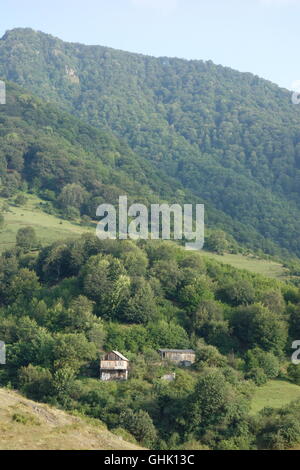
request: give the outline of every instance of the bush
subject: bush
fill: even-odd
[[[248,351],[246,355],[246,368],[249,372],[253,369],[262,369],[265,374],[267,378],[272,379],[277,377],[279,373],[280,368],[280,364],[278,358],[272,353],[263,351],[259,348],[255,348],[255,349]]]
[[[219,254],[223,255],[226,250],[228,249],[229,245],[228,240],[227,242],[226,234],[222,231],[214,231],[214,232],[207,237],[206,236],[205,245],[205,249],[209,251],[215,252]]]
[[[69,220],[75,220],[79,218],[80,217],[80,213],[79,209],[76,208],[71,206],[69,206],[64,209],[63,214],[64,217]]]
[[[15,205],[20,206],[22,206],[26,204],[28,200],[28,199],[25,195],[21,194],[18,194],[15,199],[14,201]]]
[[[152,447],[157,439],[157,433],[155,428],[153,422],[148,413],[142,410],[135,412],[129,409],[122,413],[120,417],[120,421],[125,428],[141,443],[148,447]]]
[[[37,245],[37,240],[36,233],[33,227],[28,226],[18,230],[16,238],[16,244],[17,246],[25,251],[29,251],[36,247]]]
[[[267,383],[268,379],[263,369],[258,367],[259,368],[254,368],[247,374],[246,375],[247,378],[253,380],[254,382],[257,386],[261,386]]]
[[[300,385],[300,367],[299,365],[291,364],[288,367],[287,371],[289,379],[294,383],[298,385]]]
[[[19,374],[19,379],[20,387],[23,393],[29,397],[35,400],[43,401],[52,394],[53,390],[52,383],[52,376],[50,370],[37,366],[30,365],[21,368]]]

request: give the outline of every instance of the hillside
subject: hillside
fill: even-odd
[[[0,389],[0,429],[1,433],[0,450],[138,450],[142,448],[125,441],[121,438],[109,432],[103,424],[75,416],[49,406],[32,401],[23,397],[17,393],[6,389]]]
[[[292,340],[299,335],[300,290],[294,286],[222,264],[200,253],[190,252],[169,241],[144,241],[137,243],[131,241],[99,240],[91,234],[85,234],[79,238],[61,240],[30,254],[26,248],[12,249],[0,255],[0,338],[6,345],[7,356],[6,365],[0,368],[0,385],[16,388],[28,398],[78,412],[105,423],[110,431],[116,430],[125,437],[130,433],[142,447],[171,449],[208,447],[212,449],[257,448],[261,447],[261,435],[265,439],[267,448],[274,448],[278,445],[288,448],[300,442],[299,403],[289,403],[286,409],[272,411],[272,441],[268,440],[270,419],[259,413],[255,427],[251,419],[251,402],[259,387],[281,376],[299,386],[298,369],[289,368],[288,355]],[[125,381],[99,381],[99,360],[104,351],[118,350],[130,360],[129,380]],[[196,361],[190,369],[162,360],[157,351],[161,349],[195,349]],[[284,422],[288,430],[282,442],[277,436],[280,413],[285,413]],[[176,379],[170,382],[163,377],[174,373]],[[16,417],[21,425],[25,418]],[[293,440],[289,437],[294,428]]]
[[[60,239],[79,236],[86,232],[93,232],[95,224],[80,225],[78,222],[65,220],[60,217],[46,213],[42,210],[44,201],[34,195],[29,195],[26,202],[20,206],[16,206],[8,199],[0,198],[0,206],[7,203],[8,209],[4,216],[5,222],[4,226],[0,231],[0,252],[13,248],[16,242],[16,234],[20,228],[29,226],[34,228],[39,242],[43,246]]]
[[[216,260],[221,263],[230,265],[237,269],[250,271],[250,272],[259,274],[263,276],[276,279],[287,280],[289,279],[289,270],[280,263],[273,261],[264,259],[260,259],[252,255],[245,256],[247,255],[225,253],[222,255],[217,254],[212,252],[202,251],[202,255],[211,259]]]
[[[11,83],[7,83],[7,104],[0,107],[0,170],[2,177],[2,184],[6,189],[3,193],[3,197],[9,197],[18,189],[28,186],[30,190],[43,192],[46,200],[53,201],[65,185],[75,183],[82,185],[91,197],[113,202],[122,193],[145,199],[151,197],[158,201],[161,192],[159,188],[163,186],[163,193],[166,197],[174,192],[173,180],[169,178],[161,179],[159,172],[151,167],[145,160],[137,159],[126,143],[117,138],[108,130],[100,131],[61,111],[58,107],[45,103]],[[95,214],[95,207],[89,208],[88,200],[80,200],[86,204],[85,213]]]
[[[54,37],[28,29],[16,29],[6,33],[0,41],[0,77],[13,81],[44,99],[78,116],[82,120],[117,136],[130,147],[135,165],[144,165],[143,181],[164,199],[206,202],[207,208],[207,225],[220,227],[235,237],[241,244],[273,254],[280,252],[300,255],[299,229],[300,194],[299,190],[300,166],[300,109],[292,104],[289,92],[251,74],[244,74],[207,62],[165,58],[156,58],[114,50],[105,47],[66,43]],[[141,184],[142,172],[136,172],[133,178]],[[173,183],[173,191],[169,190]]]
[[[292,344],[300,335],[300,292],[296,276],[300,276],[300,238],[300,109],[291,104],[289,93],[264,80],[207,62],[148,57],[100,47],[66,43],[45,34],[25,28],[7,32],[0,41],[0,78],[7,82],[7,103],[0,107],[0,341],[5,343],[6,361],[0,368],[0,448],[66,449],[134,449],[136,444],[149,449],[210,449],[214,450],[287,449],[300,445],[300,369],[291,362]],[[127,195],[130,203],[206,203],[206,246],[199,253],[167,240],[101,240],[95,236],[96,208],[101,203],[117,204],[120,195]],[[99,360],[110,351],[117,351],[128,359],[128,380],[99,380]],[[193,351],[191,365],[166,358],[161,349]]]
[[[4,227],[0,229],[0,254],[8,249],[12,249],[16,243],[16,235],[19,229],[30,226],[34,228],[38,240],[42,246],[46,246],[50,243],[63,239],[79,237],[85,233],[94,233],[96,225],[95,221],[82,224],[79,219],[67,221],[61,216],[53,214],[49,214],[43,210],[45,202],[35,195],[26,195],[26,202],[20,206],[16,206],[11,199],[0,197],[0,207],[7,204],[7,211],[4,215]],[[238,269],[245,270],[262,275],[266,277],[284,280],[288,280],[289,271],[280,263],[269,260],[261,259],[250,255],[234,254],[226,253],[222,255],[206,251],[200,252],[204,256],[232,266]]]

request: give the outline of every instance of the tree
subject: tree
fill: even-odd
[[[80,274],[83,290],[87,297],[95,302],[98,314],[102,316],[106,316],[111,319],[116,317],[123,303],[129,294],[130,284],[130,279],[127,275],[124,267],[121,261],[114,258],[110,255],[107,256],[100,254],[90,258],[82,270]]]
[[[233,328],[233,333],[240,341],[242,348],[249,349],[259,347],[265,351],[269,351],[280,356],[284,350],[287,339],[287,324],[280,316],[273,312],[271,312],[265,307],[260,304],[252,304],[254,305],[240,307],[235,311],[230,321],[231,325]]]
[[[300,338],[300,306],[299,304],[294,306],[290,305],[289,308],[290,317],[289,320],[289,334],[291,338],[296,339]]]
[[[67,277],[70,277],[78,273],[78,267],[76,266],[77,269],[73,269],[72,264],[73,259],[70,252],[70,249],[67,243],[59,242],[55,242],[55,243],[41,250],[37,259],[37,267],[36,269],[40,279],[48,284],[53,284]]]
[[[136,412],[130,409],[128,409],[121,414],[120,419],[120,425],[124,426],[137,440],[139,442],[150,448],[153,447],[157,437],[157,433],[152,420],[147,412],[143,410],[140,410]]]
[[[20,269],[18,273],[14,276],[12,278],[9,292],[12,300],[15,300],[19,298],[29,301],[32,299],[39,289],[40,285],[36,273],[26,268]]]
[[[299,444],[300,436],[299,411],[297,402],[292,404],[279,411],[270,409],[266,409],[261,412],[262,418],[261,428],[258,437],[263,448],[274,450],[285,450],[294,447]]]
[[[30,251],[31,250],[37,246],[37,240],[36,233],[33,227],[28,226],[18,230],[16,238],[16,245],[22,249],[26,252]]]
[[[58,333],[54,338],[53,354],[54,366],[56,368],[69,368],[76,372],[85,364],[95,359],[96,357],[96,346],[92,343],[88,341],[84,334],[79,333],[75,334],[71,333],[66,334]]]
[[[43,401],[47,399],[53,392],[52,383],[52,375],[49,369],[43,368],[39,366],[34,366],[30,364],[26,367],[22,367],[19,372],[19,381],[21,389],[26,395],[35,400]]]
[[[26,196],[22,194],[18,194],[15,199],[14,202],[17,206],[22,206],[26,204],[27,200],[28,200]]]
[[[10,207],[7,201],[4,201],[2,205],[2,208],[1,209],[3,213],[6,213],[10,211]]]
[[[219,254],[224,254],[224,253],[228,248],[229,244],[227,240],[225,232],[221,231],[214,231],[206,238],[205,243],[205,248],[209,251],[217,252]]]
[[[182,327],[175,322],[166,322],[164,319],[156,323],[150,323],[148,326],[149,337],[151,344],[154,349],[163,348],[175,348],[184,349],[190,347],[190,341],[186,332],[183,327]]]
[[[80,213],[79,209],[76,208],[71,206],[67,206],[64,210],[63,214],[66,219],[71,220],[75,220],[79,218],[80,217]]]
[[[222,304],[213,300],[209,299],[207,300],[202,300],[198,305],[197,310],[193,313],[192,318],[192,327],[194,331],[199,332],[204,325],[213,320],[218,321],[223,321],[223,308]]]
[[[243,385],[236,378],[236,384],[230,379],[227,380],[223,371],[218,369],[206,369],[202,373],[195,387],[195,391],[189,399],[187,403],[191,403],[191,410],[187,412],[188,417],[187,422],[187,427],[197,437],[201,439],[206,434],[206,443],[215,447],[217,442],[223,437],[230,438],[235,437],[239,437],[243,434],[248,434],[247,430],[246,419],[249,408],[249,399],[243,393]]]
[[[276,378],[278,376],[280,368],[280,364],[278,359],[273,353],[264,351],[260,348],[256,348],[251,350],[247,351],[245,358],[246,362],[246,368],[249,372],[254,369],[262,369],[265,374],[267,378],[272,379]]]
[[[160,261],[156,261],[151,271],[151,275],[159,279],[164,290],[168,297],[172,297],[175,293],[181,279],[181,274],[178,265],[175,260],[162,260]]]
[[[197,350],[197,360],[195,366],[197,369],[210,368],[214,368],[223,367],[227,366],[228,362],[225,356],[220,353],[216,347],[210,345],[200,344]]]
[[[15,195],[20,188],[21,186],[21,177],[19,173],[15,172],[13,173],[8,173],[2,180],[3,185],[1,191],[1,195],[6,198]]]
[[[10,367],[18,369],[23,366],[27,367],[30,363],[34,366],[40,366],[44,368],[50,368],[53,360],[53,338],[49,331],[37,324],[35,320],[31,319],[27,316],[23,316],[16,322],[10,334],[13,336],[13,342],[8,351]]]
[[[276,313],[280,315],[284,313],[285,308],[285,304],[284,299],[282,293],[278,290],[268,290],[262,294],[262,296],[261,300],[263,304],[264,305],[271,311]]]
[[[58,400],[63,406],[67,406],[70,401],[72,392],[75,390],[75,373],[72,368],[65,366],[67,367],[60,368],[54,373],[53,382],[53,392],[56,396]]]
[[[93,313],[94,303],[84,296],[75,297],[71,302],[69,307],[62,316],[62,323],[69,332],[88,332],[98,320],[96,316]]]
[[[203,373],[197,382],[194,397],[193,409],[192,413],[194,422],[193,424],[200,428],[205,429],[206,426],[220,422],[226,413],[227,409],[228,399],[230,395],[230,387],[225,378],[222,372],[216,369],[209,369]]]
[[[293,381],[292,382],[298,385],[300,385],[300,369],[299,365],[291,364],[290,363],[287,370],[289,378]]]
[[[179,300],[185,309],[189,313],[193,313],[197,311],[201,312],[201,305],[209,305],[209,301],[212,301],[214,297],[213,290],[213,285],[210,279],[204,275],[200,275],[193,280],[191,284],[186,285],[179,290],[178,296]],[[205,307],[203,307],[203,315],[205,310]]]
[[[141,250],[135,247],[137,249],[123,253],[121,253],[121,258],[124,264],[126,270],[129,275],[138,277],[141,276],[145,276],[148,265],[148,259],[145,253]]]
[[[255,300],[255,291],[252,285],[248,280],[236,278],[228,281],[225,281],[223,286],[218,290],[217,295],[220,300],[234,306],[252,304]]]
[[[85,201],[87,197],[87,192],[81,185],[74,183],[67,185],[63,188],[59,197],[59,201],[61,205],[64,209],[71,207],[78,209],[82,206]]]
[[[264,371],[261,367],[253,367],[246,375],[247,379],[251,379],[257,386],[261,386],[267,383],[268,382],[268,378]]]
[[[154,295],[151,287],[149,283],[144,280],[143,278],[139,278],[134,281],[132,285],[132,290],[131,295],[128,299],[121,314],[120,315],[120,319],[124,319],[131,323],[146,323],[150,321],[156,311],[156,305]]]

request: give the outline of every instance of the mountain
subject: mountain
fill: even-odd
[[[66,449],[133,449],[136,444],[151,449],[197,450],[288,449],[300,446],[299,368],[292,363],[300,352],[290,350],[300,332],[300,301],[299,278],[279,279],[284,270],[280,263],[260,264],[252,252],[247,260],[253,268],[246,270],[245,257],[234,253],[249,248],[285,257],[299,255],[300,204],[299,197],[299,109],[291,104],[289,93],[259,78],[203,62],[152,58],[99,47],[68,44],[42,33],[21,29],[6,33],[0,41],[0,78],[7,82],[7,104],[0,107],[0,246],[7,246],[0,255],[0,340],[5,344],[6,362],[0,368],[0,410],[1,448]],[[100,240],[87,230],[95,228],[95,209],[100,202],[117,203],[120,194],[127,194],[129,200],[149,204],[154,202],[205,203],[208,229],[207,248],[225,255],[190,252],[170,241]],[[104,352],[116,350],[128,358],[130,365],[127,381],[99,381],[99,362]],[[160,349],[193,349],[197,360],[190,368],[162,360]],[[285,262],[299,275],[299,260]],[[284,396],[285,407],[279,408],[278,397]],[[19,390],[26,398],[10,390]]]
[[[0,387],[0,417],[1,437],[0,450],[140,450],[141,448],[134,444],[127,442],[120,437],[109,432],[102,423],[72,415],[44,404],[41,404],[25,398],[17,393]]]
[[[136,164],[144,169],[143,175],[127,166],[127,172],[136,183],[151,186],[154,193],[167,200],[179,200],[203,202],[207,205],[207,225],[222,228],[246,246],[273,254],[300,254],[300,240],[298,236],[300,228],[300,108],[292,104],[290,93],[269,82],[249,73],[241,73],[209,62],[184,60],[173,58],[156,58],[115,50],[105,47],[66,43],[49,35],[29,29],[15,29],[6,33],[0,41],[0,78],[10,80],[97,128],[122,141],[132,156],[130,166]]]
[[[62,111],[55,105],[45,103],[11,83],[7,83],[7,104],[0,108],[0,167],[2,182],[2,196],[11,197],[17,191],[28,185],[30,191],[39,192],[51,201],[55,202],[66,185],[75,184],[80,185],[86,192],[83,205],[85,213],[94,216],[98,202],[117,201],[119,195],[124,193],[141,200],[158,200],[162,197],[173,198],[174,186],[180,189],[180,184],[168,176],[162,178],[158,170],[142,158],[138,158],[125,142],[121,140],[108,130],[99,130]]]
[[[98,204],[107,202],[118,204],[119,195],[127,194],[130,202],[141,202],[148,205],[165,201],[181,203],[187,201],[197,203],[197,198],[192,192],[184,188],[180,182],[159,169],[145,158],[132,151],[127,143],[108,129],[98,129],[65,112],[55,104],[45,102],[11,82],[6,82],[7,96],[6,105],[0,107],[0,198],[10,198],[9,204],[14,203],[14,199],[20,191],[30,192],[44,199],[39,208],[52,215],[61,215],[72,220],[78,220],[80,215],[94,218]],[[210,217],[223,222],[225,227],[233,227],[234,221],[210,204]],[[234,223],[239,228],[243,225]],[[61,202],[64,196],[65,203]]]

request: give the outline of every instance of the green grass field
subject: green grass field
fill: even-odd
[[[280,408],[284,406],[297,399],[300,399],[300,386],[296,385],[284,380],[271,380],[266,384],[262,386],[257,388],[256,392],[252,400],[251,409],[251,414],[257,414],[261,410],[266,407],[276,408]]]
[[[288,274],[288,270],[284,268],[282,264],[267,260],[261,259],[251,256],[244,256],[240,254],[228,254],[220,255],[208,252],[203,252],[203,256],[204,255],[209,258],[214,259],[225,264],[229,264],[236,268],[240,269],[244,269],[254,273],[257,273],[267,277],[284,280]]]
[[[32,226],[36,231],[38,240],[44,245],[60,239],[79,236],[83,233],[88,231],[92,231],[93,229],[87,226],[82,226],[78,223],[67,221],[46,213],[42,211],[39,207],[41,200],[34,196],[29,196],[28,201],[24,206],[18,207],[10,204],[9,212],[4,213],[5,223],[4,228],[0,232],[0,250],[1,252],[10,247],[14,246],[17,232],[21,227],[28,226]],[[8,202],[6,199],[0,198],[0,208],[4,202]]]
[[[37,196],[30,195],[25,206],[20,207],[10,204],[10,211],[4,214],[5,220],[5,225],[4,229],[0,230],[0,253],[15,244],[16,234],[19,228],[26,226],[32,226],[36,231],[39,240],[43,246],[56,240],[71,237],[79,236],[87,231],[94,232],[94,227],[82,226],[78,223],[66,221],[55,216],[44,213],[39,206],[42,201]],[[204,256],[232,266],[239,269],[244,269],[268,277],[282,280],[287,279],[287,270],[279,263],[267,260],[259,259],[252,256],[244,256],[240,254],[231,254],[219,255],[208,252],[202,252]],[[0,208],[4,202],[8,202],[7,199],[0,198]]]

